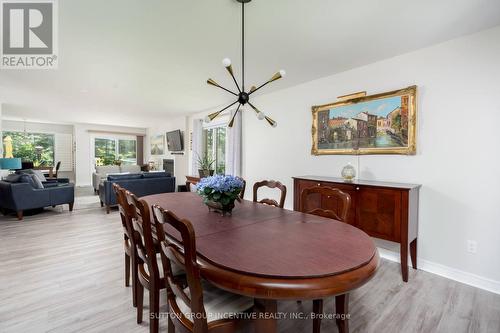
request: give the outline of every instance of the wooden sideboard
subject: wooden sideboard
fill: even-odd
[[[417,246],[419,193],[420,185],[412,184],[357,180],[348,183],[341,178],[311,176],[294,177],[294,210],[300,211],[301,203],[301,193],[304,188],[322,186],[337,188],[351,195],[351,205],[347,219],[348,223],[364,231],[369,235],[373,237],[399,243],[401,256],[401,266],[403,281],[408,282],[408,250],[410,254],[413,268],[417,270]],[[316,196],[310,196],[307,204],[309,209],[318,208],[328,209],[336,211],[341,203],[332,198]]]

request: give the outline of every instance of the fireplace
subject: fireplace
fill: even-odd
[[[172,159],[163,159],[163,170],[168,173],[170,173],[173,177],[174,173],[174,167],[175,161]]]

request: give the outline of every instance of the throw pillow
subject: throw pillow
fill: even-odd
[[[31,176],[33,183],[33,187],[36,189],[43,189],[44,187],[41,181],[37,176],[38,175],[33,174]]]
[[[10,174],[4,178],[4,181],[12,183],[16,183],[20,181],[21,176],[17,174]]]
[[[42,182],[43,182],[47,181],[46,177],[43,174],[41,170],[32,170],[33,174],[37,176],[38,179]]]

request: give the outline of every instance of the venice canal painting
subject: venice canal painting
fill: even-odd
[[[315,125],[317,130],[312,132],[317,136],[312,139],[316,146],[312,149],[321,155],[321,152],[332,154],[339,153],[412,153],[414,146],[413,138],[414,134],[414,129],[410,128],[410,119],[415,115],[414,104],[414,95],[406,93],[394,95],[393,91],[388,97],[374,96],[361,98],[359,102],[353,103],[335,103],[328,105],[316,107]],[[416,92],[413,86],[400,92],[406,92],[411,88]]]

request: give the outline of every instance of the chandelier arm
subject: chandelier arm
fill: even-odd
[[[265,116],[265,120],[268,122],[271,127],[276,127],[277,125],[276,121],[275,121],[271,118],[267,116]]]
[[[257,109],[254,105],[249,102],[246,103],[249,104],[252,109],[257,113],[255,114],[259,114],[261,111]]]
[[[239,104],[231,119],[231,120],[228,125],[228,127],[232,128],[233,126],[234,120],[237,114],[238,113],[240,108],[242,104]]]
[[[235,96],[238,96],[238,94],[226,88],[219,85],[214,85],[214,86],[226,91]]]
[[[241,93],[242,91],[240,88],[240,87],[233,73],[233,72],[228,70],[228,71],[230,74],[239,92]]]
[[[234,102],[221,110],[208,115],[208,116],[210,119],[210,121],[214,120],[216,117],[220,115],[220,113],[221,113],[227,109],[231,107],[235,104],[238,103],[238,100]]]
[[[250,95],[254,93],[263,87],[272,82],[273,81],[268,81],[266,82],[260,86],[254,89],[253,91],[249,92],[249,96]]]

